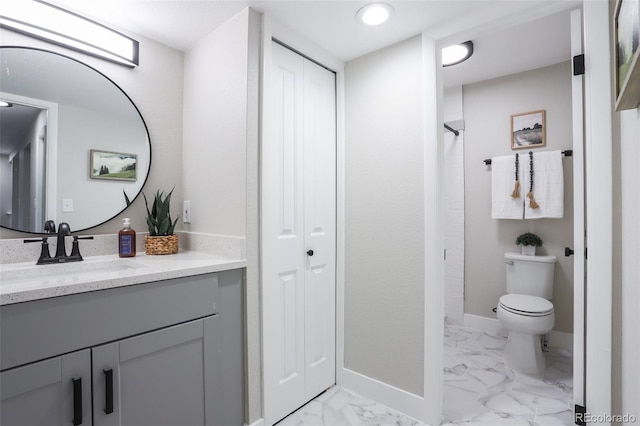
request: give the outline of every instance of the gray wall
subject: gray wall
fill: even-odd
[[[418,395],[423,395],[424,289],[424,205],[422,87],[422,61],[421,40],[419,36],[351,61],[345,66],[345,184],[346,188],[345,249],[345,368]]]
[[[514,153],[510,147],[510,114],[546,109],[547,146],[536,150],[563,150],[572,148],[571,87],[571,69],[569,61],[534,70],[469,85],[463,86],[465,133],[465,313],[494,318],[492,310],[506,290],[503,254],[507,251],[520,251],[514,242],[517,236],[524,232],[533,232],[539,235],[545,244],[538,249],[537,254],[557,256],[558,261],[556,265],[553,300],[556,317],[555,330],[570,333],[573,329],[573,258],[564,258],[564,247],[572,247],[573,237],[573,156],[563,159],[565,186],[564,219],[514,220],[496,220],[491,218],[491,169],[481,161],[495,156],[510,155]],[[526,154],[529,150],[518,150],[519,154]]]

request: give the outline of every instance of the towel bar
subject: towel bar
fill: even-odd
[[[573,152],[572,150],[566,150],[561,153],[566,157],[572,156]],[[486,159],[482,161],[486,164],[484,165],[491,165],[492,161],[491,159]]]

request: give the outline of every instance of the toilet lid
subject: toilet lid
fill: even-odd
[[[553,312],[553,304],[548,300],[541,297],[517,294],[508,294],[502,296],[500,299],[500,304],[505,310],[522,315],[533,316],[542,316],[547,315]]]

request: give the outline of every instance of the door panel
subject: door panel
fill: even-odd
[[[93,365],[95,424],[100,425],[134,426],[146,424],[158,426],[189,425],[220,425],[221,407],[217,406],[211,390],[220,382],[219,375],[213,374],[210,367],[215,358],[215,351],[209,353],[205,351],[215,336],[215,329],[207,325],[212,322],[219,323],[218,315],[156,331],[98,347],[92,349]]]
[[[273,43],[273,61],[270,84],[270,104],[264,112],[265,135],[262,152],[262,227],[263,239],[262,258],[264,350],[265,364],[270,367],[264,370],[265,389],[265,418],[277,420],[304,403],[304,286],[303,171],[303,130],[302,126],[303,90],[303,61],[301,57],[279,45]]]
[[[262,248],[261,253],[263,301],[264,397],[265,421],[271,424],[292,412],[335,382],[335,276],[336,212],[336,139],[335,74],[276,43],[272,43],[272,63],[265,91],[264,134],[262,145],[262,223]]]
[[[84,426],[91,426],[91,399],[90,354],[89,350],[84,350],[6,371],[0,374],[0,424],[4,426],[47,426],[80,424]],[[74,387],[73,380],[81,379],[81,410],[77,411],[79,418],[74,418],[74,398]]]
[[[331,386],[335,381],[335,322],[336,208],[336,119],[335,74],[309,61],[304,61],[304,189],[305,251],[313,250],[313,255],[307,255],[305,274],[305,395],[308,400]]]

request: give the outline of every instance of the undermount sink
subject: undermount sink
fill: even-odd
[[[86,258],[83,261],[49,265],[22,264],[18,265],[3,265],[0,271],[0,282],[6,285],[31,281],[40,281],[65,277],[77,280],[87,277],[111,273],[120,274],[137,269],[150,267],[146,264],[134,259],[115,259],[111,257],[104,259],[98,257],[94,258]]]

